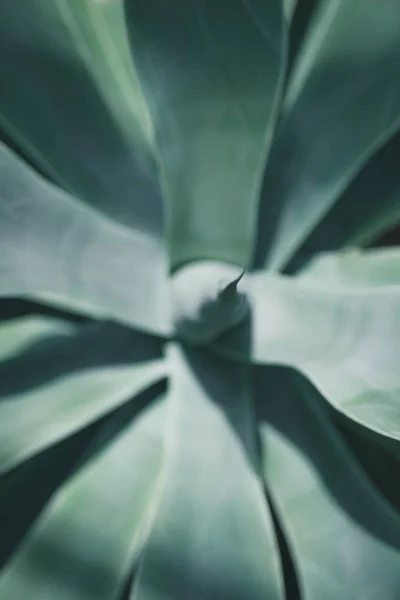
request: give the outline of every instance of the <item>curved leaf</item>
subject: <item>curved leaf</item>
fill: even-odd
[[[374,241],[391,228],[400,223],[400,175],[398,158],[400,154],[400,131],[376,154],[370,159],[334,205],[301,246],[289,265],[289,271],[298,270],[298,263],[304,262],[311,257],[322,251],[332,251],[342,247],[365,246]]]
[[[307,265],[299,274],[302,280],[307,279],[321,285],[325,283],[329,285],[341,285],[353,287],[375,287],[400,284],[400,248],[381,248],[363,251],[354,249],[337,253],[326,253],[318,256]]]
[[[252,345],[250,356],[254,362],[292,366],[306,375],[333,406],[361,424],[389,437],[400,439],[400,372],[398,368],[398,357],[400,353],[400,285],[359,287],[338,285],[333,282],[313,280],[262,274],[248,278],[249,293],[252,310]],[[219,352],[238,358],[245,358],[243,353],[231,343],[234,332],[220,339],[214,348]]]
[[[150,180],[148,170],[143,163],[151,133],[151,123],[138,84],[130,53],[124,17],[123,0],[20,0],[17,4],[0,3],[0,77],[3,82],[0,93],[0,125],[23,152],[50,177],[67,190],[125,224],[161,235],[161,201],[158,191]]]
[[[307,600],[337,600],[342,597],[356,600],[397,600],[400,587],[400,517],[376,490],[328,420],[316,398],[300,393],[292,384],[287,373],[263,371],[256,378],[257,399],[261,414],[261,441],[265,477],[289,545],[290,551],[299,580],[302,599]]]
[[[162,245],[151,236],[130,230],[113,222],[42,179],[5,147],[0,145],[0,295],[57,298],[59,303],[92,314],[111,317],[156,333],[165,334],[169,332],[169,319],[167,266]]]
[[[173,422],[169,437],[169,459],[166,467],[164,488],[134,586],[132,598],[143,600],[158,598],[169,600],[183,598],[215,600],[225,598],[232,600],[282,599],[279,562],[273,530],[258,472],[253,462],[255,437],[251,427],[250,389],[247,367],[237,368],[201,351],[196,352],[172,346],[169,353],[172,380],[170,393]]]
[[[28,316],[23,318],[0,322],[0,363],[18,355],[18,354],[27,350],[35,344],[54,339],[55,336],[64,336],[65,339],[77,332],[77,327],[71,323],[56,319],[47,317],[33,316]]]
[[[53,328],[53,336],[48,336],[44,339],[32,334],[32,320],[19,319],[6,332],[7,340],[24,338],[31,343],[25,350],[21,347],[19,353],[5,358],[0,364],[0,473],[7,470],[52,444],[93,422],[127,401],[133,396],[161,379],[165,376],[165,364],[159,353],[159,343],[147,336],[110,324],[95,324],[82,329],[76,333],[63,331],[56,323]],[[29,338],[25,328],[29,327]],[[43,322],[38,324],[43,330]],[[44,328],[50,328],[47,322]]]
[[[96,434],[104,424],[104,418],[94,423],[32,457],[7,473],[2,475],[0,479],[0,529],[1,533],[0,556],[0,569],[8,562],[57,488],[71,475]]]
[[[0,593],[2,597],[11,599],[28,598],[32,600],[108,600],[117,597],[132,564],[141,551],[151,509],[155,497],[162,464],[164,418],[164,402],[157,402],[118,432],[126,417],[118,415],[106,423],[95,444],[101,444],[103,437],[110,438],[110,433],[115,437],[105,447],[101,447],[64,485],[54,496],[18,551],[4,569],[0,578]]]
[[[257,265],[277,269],[283,268],[316,225],[326,214],[370,157],[400,128],[400,80],[398,76],[400,44],[400,5],[398,0],[385,0],[381,3],[368,3],[363,0],[324,0],[319,6],[290,80],[279,129],[266,171],[259,231],[260,243],[256,258]]]
[[[165,185],[167,222],[172,266],[198,259],[212,259],[246,265],[252,251],[260,180],[275,120],[285,61],[286,27],[280,0],[261,2],[253,0],[202,0],[166,2],[160,0],[150,3],[146,0],[127,0],[126,7],[136,68],[149,108],[154,128],[154,136]]]

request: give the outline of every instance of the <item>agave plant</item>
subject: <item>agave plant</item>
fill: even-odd
[[[400,217],[400,5],[398,0],[303,0],[106,0],[3,0],[0,4],[0,120],[3,136],[0,158],[0,292],[3,297],[29,299],[29,311],[0,322],[0,554],[1,558],[0,597],[5,600],[380,600],[400,599],[400,496],[398,480],[400,425],[400,250],[364,250]]]

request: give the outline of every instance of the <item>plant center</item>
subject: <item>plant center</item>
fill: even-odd
[[[173,317],[177,334],[184,340],[197,344],[207,344],[229,329],[239,324],[248,315],[249,307],[247,298],[243,288],[242,271],[237,267],[214,261],[200,261],[186,265],[178,270],[173,276],[172,282]]]

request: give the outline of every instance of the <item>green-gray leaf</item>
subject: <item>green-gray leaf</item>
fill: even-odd
[[[10,600],[56,600],[109,600],[117,597],[133,563],[141,552],[157,492],[157,487],[162,469],[164,418],[164,401],[157,401],[121,430],[121,416],[115,415],[100,431],[100,438],[112,438],[105,447],[102,439],[93,442],[100,447],[73,476],[63,486],[54,496],[16,553],[2,572],[0,579],[0,595]]]
[[[399,76],[400,30],[400,3],[396,0],[373,3],[362,0],[323,0],[320,4],[290,80],[281,122],[266,171],[259,234],[261,239],[255,263],[275,269],[283,268],[307,236],[333,205],[366,162],[400,127],[400,80]]]
[[[163,1],[127,0],[127,14],[136,68],[149,108],[154,128],[154,143],[157,147],[166,195],[166,214],[172,266],[198,259],[216,259],[245,266],[251,256],[257,210],[259,184],[275,120],[285,61],[286,25],[280,1],[236,0],[180,0],[170,3]]]
[[[399,168],[400,142],[400,132],[398,132],[364,167],[338,200],[301,246],[289,265],[291,271],[298,269],[298,262],[303,263],[316,254],[322,251],[334,251],[342,247],[346,249],[356,246],[364,246],[374,241],[386,231],[400,222],[400,172]]]
[[[64,305],[97,315],[110,317],[159,334],[166,334],[170,331],[168,293],[167,265],[162,244],[156,237],[126,228],[112,221],[44,180],[5,147],[0,145],[0,296],[47,297]]]
[[[292,366],[306,375],[334,407],[356,421],[382,434],[400,440],[400,372],[398,366],[398,358],[400,354],[400,285],[394,285],[356,287],[325,280],[320,283],[317,278],[293,278],[271,274],[259,274],[248,278],[251,310],[252,344],[250,355],[254,362]],[[231,346],[234,332],[219,340],[216,349],[226,354],[240,355],[241,351]]]
[[[124,15],[123,0],[104,1],[90,0],[20,0],[16,3],[0,2],[0,79],[5,82],[0,91],[0,124],[12,140],[33,162],[62,187],[122,222],[159,235],[161,231],[161,201],[157,190],[150,180],[144,161],[149,162],[147,146],[152,137],[150,120],[140,90],[130,54]]]
[[[296,8],[297,0],[283,0],[283,4],[285,16],[289,24],[292,19],[294,12]]]
[[[66,330],[64,324],[42,318],[23,318],[0,327],[0,346],[4,330],[6,343],[14,342],[14,353],[9,353],[0,364],[0,472],[4,472],[50,445],[64,438],[108,413],[165,376],[165,362],[159,354],[159,346],[155,339],[112,324],[99,323],[84,327],[76,332]]]
[[[165,474],[165,487],[142,559],[132,596],[136,600],[191,598],[191,600],[266,600],[281,600],[282,596],[280,569],[273,529],[254,457],[251,401],[249,375],[246,366],[237,367],[200,351],[186,351],[179,347],[170,347],[171,377],[171,428],[169,436],[169,460]]]
[[[334,600],[349,598],[356,600],[398,600],[400,585],[400,522],[398,513],[391,508],[371,483],[321,409],[319,399],[299,392],[294,386],[287,372],[270,372],[259,373],[256,381],[257,397],[262,418],[261,431],[261,443],[266,481],[286,537],[299,581],[301,597],[305,600]]]
[[[338,253],[330,253],[322,254],[313,259],[298,275],[303,279],[312,280],[319,285],[325,284],[332,285],[339,285],[355,287],[375,287],[391,285],[400,285],[400,248],[381,248],[366,250],[351,249]]]
[[[64,336],[73,335],[78,331],[75,325],[65,321],[49,317],[27,316],[20,319],[13,319],[6,321],[0,323],[0,363],[9,359],[27,350],[35,344],[49,340],[54,339],[54,336]]]

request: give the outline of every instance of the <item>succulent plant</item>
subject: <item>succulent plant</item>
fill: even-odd
[[[0,129],[0,294],[3,298],[25,300],[25,312],[0,321],[0,599],[15,600],[399,600],[400,596],[400,368],[400,249],[372,249],[381,232],[400,220],[400,3],[396,0],[124,0],[1,0],[0,5]]]

